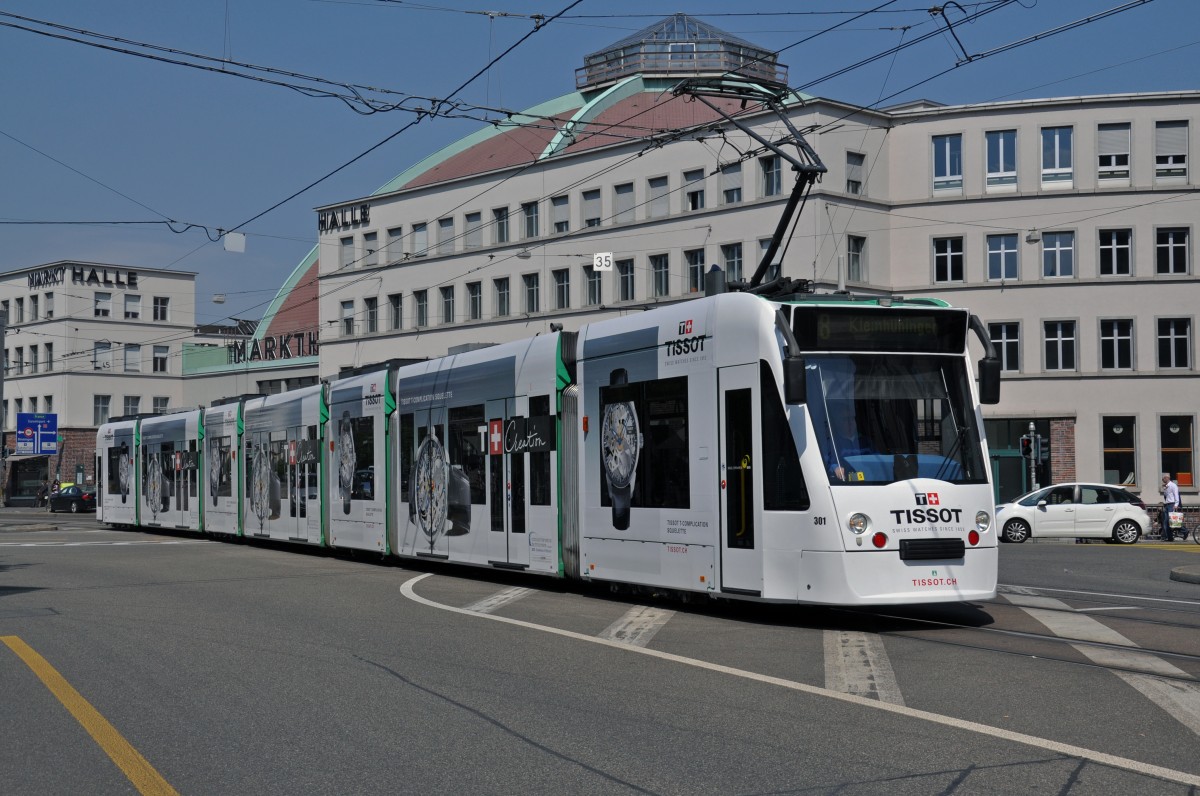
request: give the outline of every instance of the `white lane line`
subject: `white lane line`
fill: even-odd
[[[522,598],[533,592],[532,588],[512,587],[500,591],[488,597],[466,606],[465,610],[477,613],[491,613],[499,608]]]
[[[653,637],[674,615],[674,611],[655,608],[647,606],[635,606],[599,634],[600,638],[637,646],[646,646]]]
[[[1191,600],[1145,597],[1133,595],[1074,590],[1059,589],[1042,587],[1037,588],[1006,585],[1002,584],[997,587],[1000,594],[1016,594],[1035,595],[1045,592],[1085,596],[1113,597],[1132,602],[1137,601],[1166,603],[1184,605],[1199,605],[1199,601]]]
[[[1098,607],[1074,609],[1076,613],[1083,613],[1105,611],[1136,610],[1143,610],[1136,606],[1109,606],[1107,607]]]
[[[1200,736],[1200,684],[1165,680],[1153,676],[1190,677],[1188,673],[1155,655],[1139,650],[1134,642],[1089,616],[1062,612],[1072,610],[1065,603],[1049,598],[1006,594],[1006,598],[1062,638],[1124,646],[1130,650],[1113,650],[1080,644],[1072,646],[1090,660],[1102,666],[1136,670],[1146,673],[1118,672],[1114,673],[1196,734]]]
[[[824,684],[827,689],[874,699],[898,705],[905,704],[881,638],[877,634],[852,631],[825,630],[823,634],[826,679]]]
[[[481,614],[434,602],[416,594],[414,585],[433,574],[427,573],[409,579],[401,585],[401,593],[412,601],[432,608],[502,623],[656,658],[662,660],[779,687],[801,693],[822,697],[995,738],[1094,762],[1119,769],[1189,785],[1200,787],[1200,775],[1167,768],[1027,734],[882,701],[835,691],[791,680],[765,675],[645,647],[639,647],[571,631],[491,614]]]

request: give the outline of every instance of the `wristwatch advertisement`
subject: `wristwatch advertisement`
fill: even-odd
[[[342,509],[344,514],[350,514],[354,475],[356,470],[356,455],[352,425],[348,411],[344,411],[339,425],[338,438],[338,480],[342,501]]]
[[[418,448],[413,466],[411,485],[410,509],[420,530],[425,536],[431,547],[445,531],[447,518],[447,472],[445,449],[433,434],[428,434]]]
[[[612,510],[614,528],[618,530],[629,529],[631,504],[639,456],[643,441],[635,404],[629,400],[618,400],[604,405],[603,410],[600,442],[602,459]],[[628,372],[622,368],[611,371],[609,388],[628,386]]]
[[[210,442],[209,446],[209,486],[212,503],[214,507],[218,505],[218,495],[221,479],[222,464],[221,457],[222,452],[220,446]]]

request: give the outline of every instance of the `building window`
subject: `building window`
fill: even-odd
[[[1075,353],[1076,349],[1076,325],[1074,321],[1044,321],[1045,350],[1045,370],[1050,371],[1073,371],[1076,367]]]
[[[1195,487],[1193,464],[1193,418],[1189,415],[1170,415],[1160,417],[1161,462],[1160,472],[1172,474],[1180,487]]]
[[[1106,416],[1101,418],[1102,426],[1103,463],[1104,483],[1126,486],[1136,486],[1136,418],[1132,416]]]
[[[1187,121],[1164,121],[1156,123],[1155,144],[1156,179],[1174,182],[1185,182],[1187,177],[1187,160],[1189,125]]]
[[[1130,123],[1102,124],[1098,126],[1097,143],[1098,167],[1098,180],[1117,180],[1128,181],[1130,174]]]
[[[422,257],[427,256],[429,244],[428,241],[428,229],[426,223],[413,224],[412,230],[413,248],[412,253],[414,257]]]
[[[141,346],[132,344],[124,344],[124,371],[132,373],[137,372],[141,372]]]
[[[98,426],[108,422],[110,415],[110,411],[111,395],[94,395],[93,414],[93,425]]]
[[[127,416],[132,415],[140,414],[140,396],[124,396],[123,414]]]
[[[947,190],[962,191],[962,138],[960,134],[933,136],[934,181],[933,186],[934,191]]]
[[[378,254],[378,232],[366,232],[363,236],[364,253],[362,263],[365,266],[377,266],[379,261]]]
[[[1129,370],[1133,369],[1133,321],[1129,319],[1110,319],[1100,321],[1101,343],[1101,368],[1106,369]]]
[[[732,244],[726,244],[721,246],[721,259],[722,265],[727,281],[740,281],[742,278],[742,266],[743,256],[741,243],[734,243]]]
[[[567,195],[551,197],[552,224],[554,233],[564,233],[570,231],[570,225],[569,220],[570,216],[569,199]]]
[[[29,412],[34,413],[38,413],[38,400],[36,396],[32,396],[28,398],[29,404]]]
[[[47,343],[44,345],[45,357],[45,370],[49,372],[54,370],[54,360],[53,355],[54,349],[52,343]]]
[[[741,203],[743,180],[741,163],[736,163],[725,167],[720,170],[721,195],[723,204]]]
[[[938,283],[955,282],[962,282],[964,278],[963,238],[959,237],[951,238],[935,238],[933,242],[934,252],[934,281]]]
[[[1163,369],[1170,368],[1188,368],[1190,364],[1190,318],[1158,318],[1157,322],[1158,334],[1158,367]]]
[[[153,320],[157,322],[165,322],[169,321],[169,297],[153,297]]]
[[[15,349],[16,357],[16,371],[17,375],[23,375],[25,370],[24,347],[18,347]],[[109,344],[104,344],[107,348]]]
[[[47,413],[54,413],[54,405],[53,396],[47,395],[43,397],[43,411]]]
[[[47,292],[45,295],[45,316],[48,320],[54,317],[54,292]]]
[[[139,295],[126,294],[124,298],[124,318],[127,319],[135,320],[140,318],[141,299]]]
[[[1049,278],[1063,278],[1073,276],[1074,232],[1050,232],[1043,235],[1043,276]]]
[[[669,213],[669,187],[668,178],[664,176],[649,178],[647,185],[649,198],[648,217],[653,218],[666,217]]]
[[[1018,237],[1014,234],[987,235],[987,249],[988,279],[993,281],[1000,280],[1014,280],[1018,278]]]
[[[494,279],[494,286],[496,302],[495,307],[495,315],[498,317],[507,317],[510,313],[510,298],[509,279],[506,277]]]
[[[339,268],[344,269],[353,265],[354,259],[354,241],[353,237],[344,237],[339,240]]]
[[[600,304],[602,299],[601,278],[601,272],[597,271],[590,264],[583,267],[585,283],[585,306],[596,306]]]
[[[1099,233],[1099,241],[1100,253],[1099,272],[1101,276],[1126,276],[1131,275],[1132,229],[1101,229]]]
[[[1165,275],[1184,274],[1188,273],[1188,228],[1161,228],[1156,231],[1156,269],[1158,274]]]
[[[153,362],[152,369],[154,373],[169,373],[168,365],[169,351],[169,347],[155,345],[152,350],[152,356]]]
[[[685,250],[684,255],[687,277],[687,288],[689,293],[704,292],[705,249]]]
[[[29,346],[29,360],[30,372],[34,374],[39,373],[39,350],[36,344]]]
[[[111,343],[98,341],[93,343],[93,362],[95,370],[103,370],[112,368],[112,358]],[[16,355],[17,359],[16,372],[22,374],[24,364],[23,359],[23,348],[16,348]]]
[[[986,132],[986,187],[993,188],[1004,186],[1015,186],[1017,182],[1016,155],[1016,130],[1001,130]]]
[[[105,293],[97,292],[94,296],[94,317],[109,317],[111,313],[112,298],[111,293],[103,292]]]
[[[535,313],[540,311],[540,285],[539,274],[527,274],[523,276],[525,299],[525,313]]]
[[[16,324],[24,323],[25,319],[24,306],[24,298],[15,298],[15,318],[12,322]]]
[[[866,237],[847,235],[847,272],[846,277],[848,281],[861,282],[867,281],[866,245],[867,241]]]
[[[768,265],[765,280],[769,282],[778,278],[781,274],[781,261],[777,259]],[[771,238],[759,239],[759,263],[765,261],[767,252],[770,247],[772,240]],[[775,257],[778,258],[782,256],[782,247],[776,248]],[[865,258],[865,238],[862,243]],[[862,262],[864,270],[866,266],[865,259]],[[866,281],[865,270],[863,281]]]
[[[636,299],[634,268],[634,261],[631,259],[617,260],[615,264],[618,274],[619,296],[619,301],[632,301]]]
[[[669,259],[667,254],[658,254],[650,256],[649,260],[652,274],[653,295],[656,297],[667,296],[670,294],[669,269]]]
[[[352,336],[355,331],[355,303],[352,299],[340,302],[341,311],[342,331],[343,336]]]
[[[366,325],[365,332],[369,334],[378,332],[378,301],[377,297],[365,297],[363,300],[364,305],[365,325]]]
[[[476,249],[482,247],[482,216],[480,212],[474,212],[465,214],[465,236],[464,247],[467,249]]]
[[[614,186],[614,221],[618,223],[630,222],[634,221],[634,187],[632,182]]]
[[[392,263],[399,261],[403,256],[404,249],[403,232],[403,227],[395,227],[387,230],[387,248],[385,254],[385,262]]]
[[[501,244],[506,243],[510,240],[509,231],[509,211],[507,207],[494,209],[492,212],[493,216],[493,238],[495,244]]]
[[[782,170],[781,159],[777,154],[772,156],[760,158],[759,161],[762,177],[763,197],[769,197],[782,195]]]
[[[988,329],[991,340],[997,351],[1000,358],[1001,370],[1005,372],[1020,372],[1020,352],[1019,323],[1015,322],[990,323]]]
[[[428,295],[426,290],[414,291],[414,297],[416,316],[416,326],[422,328],[428,326]]]
[[[453,324],[455,321],[455,287],[453,285],[441,287],[440,290],[442,309],[442,324]]]
[[[454,218],[444,218],[438,220],[438,236],[437,253],[440,255],[452,254],[455,249],[455,239]]]
[[[468,316],[469,320],[480,320],[482,317],[482,282],[473,282],[467,284],[468,298]]]
[[[163,414],[169,409],[169,398],[164,396],[157,396],[152,398],[152,411],[156,414]]]
[[[35,295],[31,295],[29,298],[30,306],[30,321],[36,321],[39,317],[39,296]]]
[[[853,152],[846,152],[846,193],[856,195],[864,194],[865,174],[865,154]]]
[[[523,239],[529,239],[539,237],[539,209],[537,201],[521,204],[523,228]]]
[[[1072,127],[1052,127],[1041,129],[1042,148],[1041,159],[1042,167],[1041,178],[1043,183],[1055,184],[1064,187],[1069,187],[1073,179],[1072,154]]]
[[[685,196],[684,202],[686,211],[697,211],[705,208],[705,173],[703,169],[684,172],[683,176]]]
[[[582,200],[583,222],[585,227],[597,227],[601,225],[602,218],[601,197],[601,191],[598,189],[590,189],[582,193]]]
[[[552,275],[554,282],[554,297],[555,309],[568,309],[570,306],[570,290],[569,269],[557,269],[552,271]]]
[[[398,330],[402,328],[403,315],[402,314],[402,294],[389,294],[388,299],[390,311],[389,316],[389,328],[392,330]]]

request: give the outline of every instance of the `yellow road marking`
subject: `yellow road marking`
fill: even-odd
[[[25,662],[51,692],[67,709],[142,794],[178,795],[177,791],[167,783],[140,753],[77,691],[40,655],[17,636],[0,636],[0,640]]]

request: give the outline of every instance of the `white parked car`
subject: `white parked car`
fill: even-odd
[[[1133,544],[1151,525],[1150,517],[1142,500],[1121,487],[1088,483],[1068,483],[1043,488],[1026,494],[1008,503],[997,505],[995,516],[1001,540],[1018,544],[1029,538],[1080,537],[1102,538],[1110,542]]]

